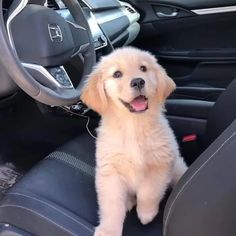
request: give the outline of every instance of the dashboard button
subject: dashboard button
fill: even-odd
[[[68,87],[72,86],[70,79],[69,79],[67,74],[66,73],[62,68],[58,67],[57,68],[53,68],[49,69],[50,74],[52,75],[59,84],[63,86]]]

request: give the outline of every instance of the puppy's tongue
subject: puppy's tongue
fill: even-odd
[[[137,110],[137,112],[146,110],[148,106],[148,102],[146,98],[144,97],[146,96],[141,96],[137,97],[133,100],[131,101],[130,105],[136,112]]]

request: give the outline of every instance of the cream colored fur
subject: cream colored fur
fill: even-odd
[[[127,210],[131,210],[135,204],[139,219],[144,224],[150,223],[158,213],[159,204],[164,195],[169,184],[176,184],[179,179],[187,168],[179,152],[178,146],[173,133],[164,114],[163,110],[165,100],[175,88],[175,84],[167,75],[164,69],[157,63],[155,58],[149,53],[129,47],[116,50],[111,54],[102,59],[89,77],[82,94],[82,100],[90,107],[102,115],[100,126],[97,131],[96,154],[96,189],[98,197],[100,223],[95,232],[95,236],[122,236],[123,224]],[[144,95],[148,98],[148,110],[142,113],[132,113],[121,103],[120,99],[130,103],[140,93],[129,86],[132,78],[142,77],[145,81]],[[113,78],[112,75],[117,70],[121,71],[123,75],[121,78]],[[147,67],[147,71],[143,73],[140,69],[141,64]]]

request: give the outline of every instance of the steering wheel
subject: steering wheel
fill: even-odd
[[[84,80],[91,71],[96,59],[92,36],[88,23],[77,0],[63,0],[63,1],[75,21],[67,21],[52,9],[39,5],[27,4],[29,0],[14,0],[9,11],[7,20],[3,18],[2,0],[0,0],[0,62],[4,67],[10,76],[20,88],[33,98],[45,104],[52,105],[69,105],[77,102],[79,99]],[[81,54],[84,61],[84,66],[82,78],[75,88],[63,66],[67,62],[72,58]]]

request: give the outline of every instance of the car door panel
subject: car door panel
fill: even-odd
[[[150,0],[145,1],[137,0],[129,0],[133,5],[141,14],[141,29],[140,34],[133,45],[152,52],[174,80],[177,86],[177,88],[170,98],[166,105],[167,113],[170,123],[180,141],[184,135],[194,133],[201,137],[204,134],[209,112],[217,99],[233,79],[236,78],[236,2],[233,0]]]
[[[230,82],[235,78],[236,78],[236,62],[230,62],[221,61],[217,62],[201,62],[197,63],[195,67],[192,67],[192,71],[188,73],[181,76],[175,76],[170,67],[168,67],[169,69],[169,75],[173,77],[177,85],[183,87],[181,86],[188,87],[201,87],[223,88],[227,87]]]
[[[210,14],[198,15],[191,10],[196,9],[216,7],[224,7],[229,6],[233,7],[234,1],[200,1],[202,0],[188,1],[181,0],[175,1],[171,0],[157,1],[132,1],[141,12],[141,32],[139,37],[136,41],[134,45],[150,51],[155,54],[159,61],[167,70],[170,75],[176,82],[177,86],[203,87],[224,88],[236,77],[236,31],[234,26],[236,25],[236,11],[217,14]],[[163,14],[170,15],[177,10],[178,14],[176,16],[164,17],[159,17],[157,13],[163,11]]]
[[[230,6],[235,5],[235,1],[233,0],[223,0],[225,1],[219,0],[146,0],[145,2],[151,3],[154,4],[163,4],[174,5],[178,6],[191,10],[195,9],[208,8],[222,7],[226,6]],[[131,0],[131,1],[134,5],[138,5],[145,1],[139,0]]]
[[[171,96],[170,98],[173,99],[187,99],[201,101],[216,101],[217,99],[220,95],[225,89],[224,88],[220,88],[202,87],[189,87],[191,86],[186,87],[182,86],[183,87],[177,87],[175,91]]]
[[[204,119],[206,120],[211,109],[214,105],[214,102],[204,101],[192,99],[169,99],[166,103],[166,111],[167,109],[169,115],[176,116],[182,116],[194,118]]]

